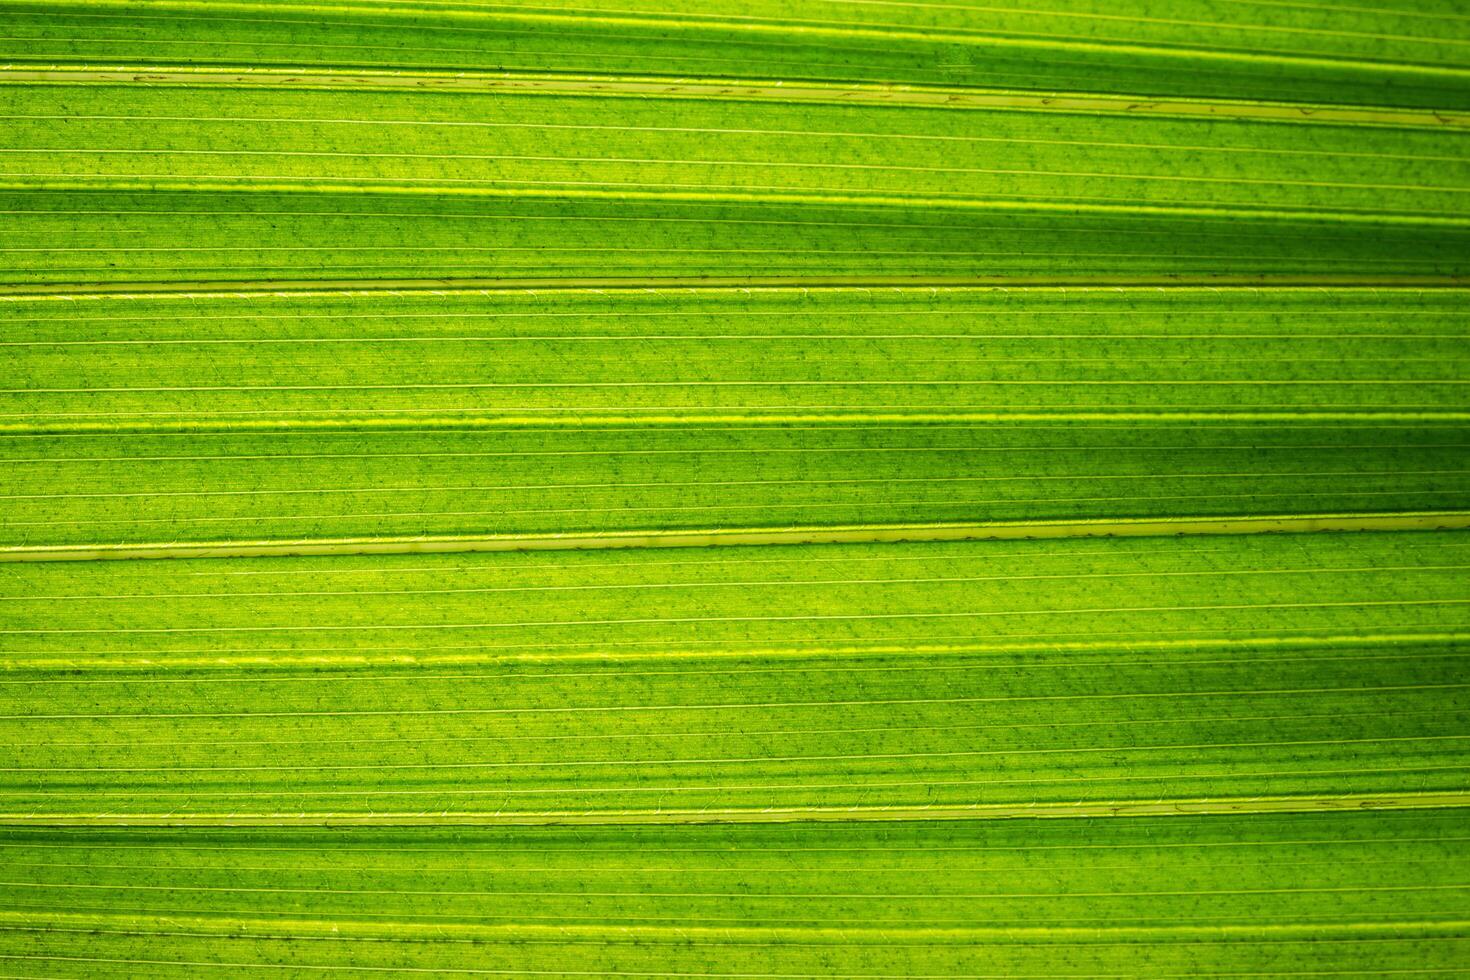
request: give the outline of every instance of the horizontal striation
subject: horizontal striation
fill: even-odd
[[[463,90],[449,93],[378,87],[336,90],[189,81],[33,82],[0,86],[0,180],[10,231],[0,251],[0,278],[15,284],[155,281],[768,275],[851,276],[1101,275],[1203,273],[1387,276],[1463,272],[1470,221],[1470,161],[1460,127],[1379,125],[1127,111],[1128,103],[1084,109],[842,105],[764,99]]]
[[[7,235],[0,258],[5,292],[78,290],[77,284],[190,291],[211,283],[308,289],[321,280],[392,286],[397,280],[423,280],[453,288],[460,281],[657,283],[780,276],[813,281],[1024,279],[1105,282],[1134,279],[1319,277],[1329,283],[1381,284],[1403,277],[1466,275],[1470,230],[1456,227],[1317,220],[1238,220],[1233,216],[1069,213],[951,208],[637,200],[558,200],[335,193],[325,186],[312,193],[238,190],[0,192]]]
[[[547,0],[533,4],[432,0],[0,0],[0,975],[162,977],[359,975],[919,980],[1458,975],[1466,974],[1470,525],[1470,17],[1454,3],[1313,4],[1304,0],[1058,0],[1012,7],[952,0]]]
[[[1246,419],[1262,413],[1455,418],[1470,411],[1463,389],[1470,348],[1470,292],[1462,288],[1187,287],[750,287],[708,288],[355,290],[5,297],[5,371],[0,410],[12,431],[41,432],[93,425],[112,429],[227,428],[243,418],[285,427],[327,421],[341,426],[416,416],[480,423],[653,415],[686,421],[850,414],[860,418],[964,420],[966,416],[1231,414]]]
[[[486,534],[586,534],[688,527],[748,528],[982,521],[1085,520],[1456,511],[1466,510],[1465,430],[1460,426],[1207,426],[1187,424],[1143,426],[1013,425],[709,429],[683,428],[661,433],[534,428],[480,433],[99,435],[7,439],[3,540],[8,545],[58,545]]]
[[[9,670],[0,681],[0,812],[25,820],[64,816],[368,814],[745,813],[767,809],[1012,806],[1118,801],[1464,795],[1467,536],[1440,532],[1076,541],[730,548],[711,553],[651,550],[547,555],[500,554],[25,564],[6,566],[1,614]]]
[[[1087,520],[1463,510],[1470,506],[1465,360],[1468,308],[1462,290],[795,288],[271,293],[9,298],[0,385],[0,426],[7,431],[0,543],[31,545],[444,534],[537,533],[977,521]]]
[[[359,67],[844,80],[1032,89],[1390,104],[1470,108],[1470,18],[1453,2],[1364,5],[1176,0],[1166,5],[1075,0],[1025,5],[764,0],[677,5],[663,0],[616,0],[513,4],[418,2],[165,2],[10,0],[0,6],[7,28],[0,45],[11,62],[54,63]]]
[[[1165,977],[1288,974],[1307,961],[1316,975],[1453,974],[1462,960],[1468,887],[1458,869],[1466,828],[1458,813],[1179,818],[1114,821],[896,823],[891,825],[394,831],[7,832],[0,840],[0,928],[5,968],[18,975],[275,975],[288,970],[565,976],[921,977],[1147,975]]]

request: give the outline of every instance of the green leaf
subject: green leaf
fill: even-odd
[[[372,0],[317,2],[186,0],[9,0],[0,7],[14,31],[5,43],[18,62],[43,64],[229,65],[338,70],[473,70],[676,78],[747,78],[965,86],[985,88],[1197,96],[1468,109],[1466,47],[1470,42],[1470,20],[1453,0],[1346,5],[1172,0],[1168,5],[1064,0],[1019,7],[941,2],[836,3],[831,0],[709,0],[675,7],[650,0],[543,2],[533,5]]]
[[[6,977],[468,976],[920,979],[1464,975],[1468,928],[1470,393],[1470,19],[1454,4],[1052,0],[1040,6],[816,0],[543,3],[4,0],[0,55],[0,958]]]
[[[321,823],[330,814],[562,814],[624,810],[670,820],[830,809],[1067,807],[1116,800],[1309,798],[1455,792],[1463,783],[1465,734],[1450,714],[1464,699],[1465,541],[1403,533],[1122,540],[730,547],[715,550],[314,558],[27,563],[12,566],[6,625],[14,668],[41,673],[6,680],[13,707],[0,720],[36,738],[21,769],[32,787],[0,796],[0,812],[116,819],[121,814],[264,815]]]
[[[1463,290],[856,288],[596,290],[154,295],[13,300],[4,409],[13,474],[3,524],[6,541],[19,545],[536,533],[985,521],[1108,520],[1455,510],[1466,502],[1465,295]]]

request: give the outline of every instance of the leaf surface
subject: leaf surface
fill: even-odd
[[[1470,268],[1470,19],[1453,3],[1329,5],[1263,0],[1043,4],[598,0],[563,2],[0,1],[0,975],[23,977],[369,976],[706,977],[726,980],[1466,976],[1470,599]]]

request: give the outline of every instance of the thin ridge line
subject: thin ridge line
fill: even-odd
[[[715,79],[511,72],[288,68],[58,64],[41,67],[0,67],[0,84],[112,84],[310,88],[398,88],[416,91],[508,92],[609,97],[760,100],[956,109],[1140,114],[1226,118],[1276,122],[1342,124],[1439,129],[1470,128],[1470,114],[1442,110],[1176,97],[1157,98],[1077,93],[1040,94],[1002,89],[851,82],[792,81],[777,79]],[[1455,67],[1403,66],[1374,62],[1378,69],[1437,72],[1458,79],[1470,73]],[[1190,57],[1217,54],[1214,50],[1188,49],[1179,53]]]
[[[1063,803],[859,806],[817,806],[635,810],[590,810],[495,812],[345,812],[88,814],[29,812],[0,813],[0,827],[137,826],[151,827],[318,826],[514,826],[678,824],[745,824],[768,823],[1133,817],[1442,809],[1470,807],[1470,791],[1400,793],[1395,795],[1347,794],[1328,796],[1282,796],[1214,799],[1138,800]]]
[[[424,922],[421,916],[386,923],[357,919],[329,922],[237,915],[223,921],[218,915],[190,917],[187,928],[197,930],[226,921],[233,929],[254,931],[210,932],[186,931],[178,916],[131,908],[121,913],[97,913],[97,906],[80,906],[82,913],[28,903],[0,915],[11,923],[0,929],[22,932],[344,941],[348,942],[463,943],[493,942],[568,945],[613,945],[636,944],[691,946],[799,946],[823,948],[839,945],[850,936],[855,944],[884,947],[911,947],[949,940],[945,945],[983,941],[1000,945],[1095,946],[1189,945],[1218,942],[1221,936],[1257,937],[1243,941],[1264,945],[1309,943],[1324,932],[1338,937],[1326,941],[1348,944],[1461,940],[1470,922],[1454,919],[1373,922],[1361,919],[1320,925],[1300,920],[1284,923],[1254,920],[1193,925],[1004,927],[923,926],[835,928],[801,924],[803,920],[782,920],[781,924],[732,927],[613,923],[546,925],[521,922],[453,923]],[[672,935],[677,938],[645,940],[634,938],[635,934]],[[1411,930],[1415,935],[1373,937],[1374,933]],[[146,929],[146,919],[168,924],[172,929]],[[339,926],[359,931],[358,935],[336,934]],[[118,919],[145,920],[125,929]],[[307,934],[282,935],[286,928],[304,929]],[[45,916],[26,910],[38,908],[53,913]],[[52,925],[57,921],[79,923],[72,927]],[[311,933],[311,928],[332,929],[332,933]],[[385,930],[388,935],[372,935],[373,929]],[[767,943],[757,937],[778,937]],[[1139,938],[1154,934],[1162,938]]]
[[[1470,275],[1394,275],[1382,276],[1261,274],[1162,274],[1108,278],[1095,275],[1065,276],[755,276],[481,278],[235,280],[23,283],[0,283],[0,301],[40,300],[129,299],[155,293],[178,299],[247,298],[252,294],[269,293],[274,298],[423,294],[427,296],[561,295],[648,294],[658,290],[718,294],[801,292],[940,290],[947,292],[1007,292],[1013,289],[1056,291],[1085,290],[1116,292],[1139,290],[1256,292],[1262,289],[1383,291],[1470,289]]]
[[[1414,653],[1339,657],[1270,657],[1272,663],[1313,661],[1398,659],[1455,656],[1421,648],[1438,646],[1463,647],[1470,639],[1470,630],[1312,636],[1283,635],[1113,641],[1017,641],[1002,636],[999,642],[940,644],[925,636],[898,644],[885,637],[864,646],[774,647],[698,650],[684,644],[651,652],[590,651],[562,653],[504,653],[488,652],[454,654],[406,652],[401,648],[369,648],[357,654],[342,655],[343,648],[266,648],[248,656],[232,656],[241,652],[227,648],[218,655],[185,657],[174,654],[199,654],[199,649],[166,650],[155,656],[102,656],[90,660],[58,654],[30,659],[6,658],[5,672],[68,670],[143,671],[198,668],[437,667],[585,664],[602,666],[643,662],[773,660],[799,663],[803,660],[892,658],[899,655],[923,654],[933,658],[1043,654],[1092,653],[1126,648],[1143,654],[1236,649],[1319,650],[1384,647],[1398,649],[1420,644]],[[1095,666],[1097,662],[1017,668],[1015,664],[880,668],[844,666],[843,670],[855,673],[877,670],[1054,669]],[[574,740],[584,738],[645,738],[659,735],[455,736],[456,741]],[[743,730],[736,732],[710,731],[691,734],[851,734],[871,729]],[[1173,662],[1169,664],[1242,663],[1267,660],[1263,657],[1252,660],[1198,659]],[[1090,725],[1167,724],[1168,720],[1153,719],[1142,722],[1106,721],[1074,724]],[[822,668],[799,666],[786,668],[763,668],[761,672],[805,672]],[[1029,724],[962,726],[995,729],[1039,727]],[[131,746],[175,744],[179,742],[129,740]],[[278,744],[256,740],[229,740],[217,744]],[[1108,666],[1141,665],[1146,661],[1112,661]],[[692,671],[638,671],[644,675],[700,672]],[[424,741],[399,734],[394,739],[402,743]],[[50,741],[49,747],[91,744]],[[1040,727],[1075,727],[1065,723],[1041,723]],[[1254,720],[1247,717],[1188,720]],[[520,647],[484,647],[486,652]],[[189,745],[216,744],[190,739]],[[344,740],[370,742],[382,739],[365,738]]]
[[[20,545],[0,547],[0,563],[79,560],[377,554],[441,553],[694,547],[745,545],[813,544],[995,540],[1342,531],[1470,530],[1470,511],[1429,511],[1365,514],[1270,515],[1215,518],[1204,517],[1036,522],[989,522],[625,531],[586,534],[496,534],[453,536],[408,536],[240,541],[62,545]]]

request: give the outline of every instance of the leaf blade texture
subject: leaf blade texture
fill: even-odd
[[[1470,20],[1456,4],[787,2],[563,3],[4,0],[0,14],[0,974],[29,977],[320,976],[1039,978],[1465,975],[1467,936],[1470,338]]]

